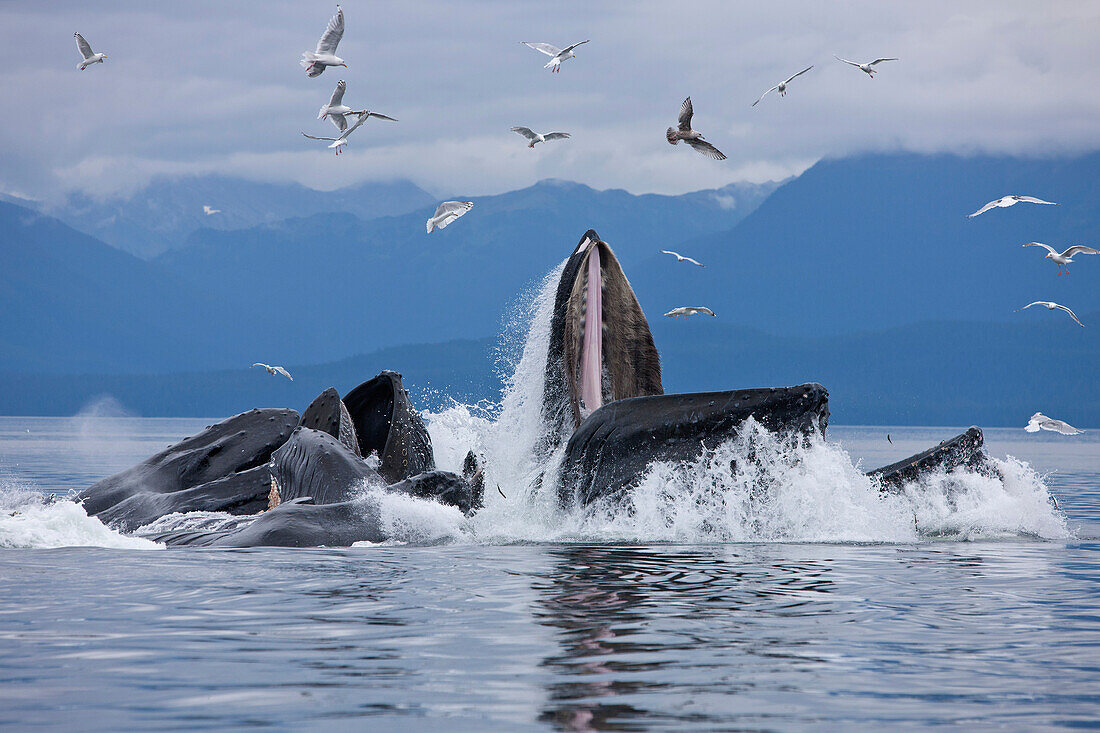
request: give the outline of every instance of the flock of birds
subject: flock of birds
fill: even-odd
[[[328,120],[338,129],[336,137],[301,134],[307,138],[329,142],[328,148],[335,149],[337,156],[348,143],[348,137],[371,117],[397,123],[397,118],[364,109],[354,109],[343,102],[347,84],[340,79],[327,104],[320,108],[317,119]],[[349,67],[336,53],[345,31],[345,19],[342,7],[338,5],[314,51],[302,52],[300,63],[308,77],[317,78],[329,67]],[[715,160],[725,160],[726,156],[691,125],[694,111],[690,95],[681,103],[676,126],[667,128],[666,139],[672,146],[683,142],[700,154]],[[470,201],[443,201],[426,223],[427,234],[444,228],[470,211],[474,204]],[[586,39],[562,48],[543,42],[520,42],[551,58],[543,67],[558,74],[564,61],[576,58],[575,49],[591,41]],[[1076,245],[1059,252],[1049,245],[1030,241],[1024,247],[1039,246],[1049,251],[1046,257],[1059,265],[1058,275],[1066,274],[1074,256],[1085,254],[1100,254],[1100,250],[1082,245]],[[1063,422],[1035,412],[1025,429],[1029,432],[1045,430],[1071,435],[1084,432]],[[1019,203],[1058,205],[1032,196],[1008,195],[986,204],[968,216],[973,218],[995,208],[1009,207]],[[526,139],[529,149],[540,143],[571,138],[570,132],[537,133],[527,126],[512,126],[511,130]],[[103,63],[108,55],[95,52],[80,33],[73,33],[82,59],[78,67],[82,71],[92,64]],[[770,92],[784,98],[792,81],[814,69],[812,64],[766,90],[750,107],[756,107]],[[900,60],[885,57],[862,63],[835,56],[838,61],[857,68],[874,80],[878,64]],[[670,310],[664,316],[677,318],[703,314],[716,317],[716,313],[705,306],[682,306]],[[1084,326],[1069,307],[1050,301],[1034,301],[1016,311],[1038,306],[1064,311],[1080,325]],[[254,363],[272,375],[282,375],[293,382],[293,378],[284,367]],[[661,254],[673,256],[679,262],[686,262],[702,267],[706,266],[692,258],[670,250],[660,250]],[[220,214],[220,210],[203,205],[205,215]],[[349,126],[348,117],[357,117],[356,121]]]

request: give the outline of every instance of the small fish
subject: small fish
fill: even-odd
[[[497,489],[501,496],[505,498],[506,499],[507,498],[503,491],[501,489],[498,483],[497,488]]]
[[[888,435],[887,433],[887,438],[889,443],[892,445],[892,440],[889,433]]]

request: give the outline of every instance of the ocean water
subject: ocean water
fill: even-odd
[[[517,347],[501,357],[508,384],[499,404],[460,405],[425,414],[440,468],[456,470],[470,448],[486,457],[486,507],[470,518],[431,502],[393,497],[381,506],[389,542],[348,548],[214,550],[166,547],[107,528],[64,497],[143,459],[212,421],[125,417],[105,401],[72,418],[0,418],[0,726],[106,730],[205,728],[436,730],[649,730],[904,729],[944,723],[972,729],[1100,728],[1100,430],[1070,437],[1012,429],[986,430],[987,446],[1000,475],[932,475],[886,498],[862,472],[925,449],[965,428],[835,427],[805,444],[790,445],[749,422],[739,435],[690,463],[652,465],[623,505],[561,510],[550,487],[562,450],[547,447],[540,409],[553,272],[511,326]],[[217,516],[180,514],[157,524],[178,527],[219,520]]]

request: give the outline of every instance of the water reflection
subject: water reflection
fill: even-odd
[[[540,720],[568,730],[634,730],[659,718],[703,724],[729,720],[707,704],[695,710],[694,695],[730,695],[753,686],[750,676],[730,675],[729,658],[743,658],[731,668],[745,667],[744,656],[757,660],[754,664],[811,665],[826,661],[812,654],[813,626],[793,638],[788,628],[781,638],[760,631],[766,618],[803,617],[836,612],[828,595],[836,590],[826,563],[812,557],[762,558],[751,548],[657,548],[574,546],[550,551],[556,561],[554,570],[534,584],[539,597],[533,614],[540,623],[555,629],[561,652],[545,658],[540,665],[554,673]],[[667,697],[678,689],[683,696],[677,706],[683,712],[670,715]]]

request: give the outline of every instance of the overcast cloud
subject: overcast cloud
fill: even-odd
[[[338,52],[350,65],[309,80],[297,63],[300,52],[312,49],[336,2],[247,0],[239,2],[0,2],[0,93],[6,111],[0,133],[0,190],[43,199],[74,188],[104,195],[133,190],[157,174],[217,172],[328,189],[364,180],[407,178],[439,195],[493,194],[552,176],[639,192],[676,193],[744,181],[779,179],[803,170],[820,158],[873,149],[1033,154],[1070,153],[1100,148],[1100,2],[743,3],[701,0],[686,4],[661,2],[345,1],[347,31]],[[348,82],[346,102],[398,117],[401,123],[367,122],[340,157],[298,133],[330,134],[332,126],[314,117],[341,77]],[[664,141],[664,133],[686,95],[693,96],[697,127],[730,157],[719,163]],[[524,40],[565,44],[591,38],[556,75],[541,68],[546,58],[518,43]],[[527,148],[509,126],[573,132],[573,140]],[[898,55],[874,80],[832,58],[833,53],[858,60]],[[817,67],[794,82],[785,100],[772,96],[750,109],[759,93],[810,63]],[[79,73],[74,30],[110,58]]]

